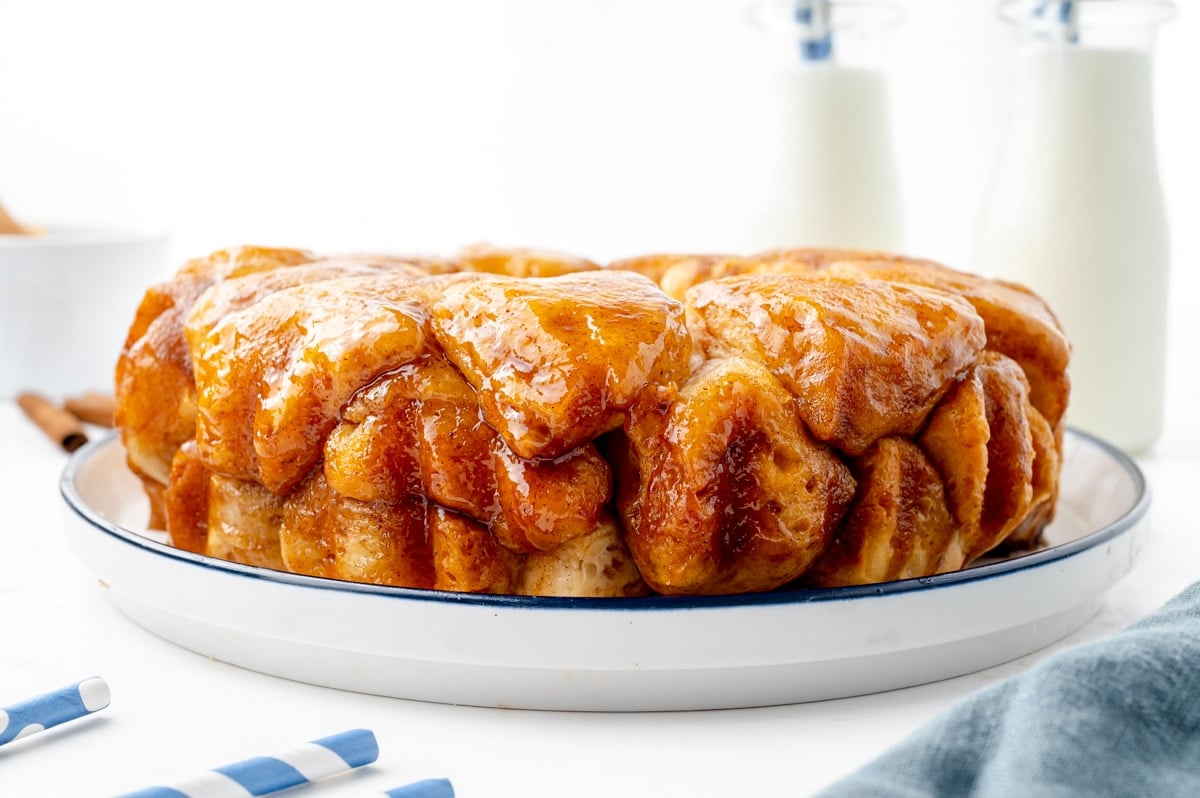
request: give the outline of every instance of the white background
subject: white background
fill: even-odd
[[[652,250],[737,250],[772,244],[747,237],[747,216],[757,187],[750,167],[762,139],[762,35],[746,22],[746,0],[508,0],[292,2],[225,0],[189,4],[131,0],[0,0],[0,199],[29,221],[150,227],[172,233],[176,260],[239,243],[446,253],[476,240],[560,248],[603,259]],[[909,251],[968,269],[976,218],[1005,117],[1009,31],[984,0],[908,0],[889,55],[894,128],[907,206]],[[1156,89],[1161,161],[1175,234],[1176,271],[1194,271],[1198,172],[1193,143],[1199,139],[1200,18],[1187,6],[1161,34]]]

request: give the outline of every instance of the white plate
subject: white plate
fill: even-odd
[[[706,598],[570,599],[487,596],[362,585],[243,566],[176,550],[144,531],[147,508],[138,483],[124,465],[124,450],[115,438],[93,443],[75,453],[62,478],[62,492],[69,507],[68,542],[107,586],[110,598],[130,619],[167,640],[207,656],[277,676],[347,690],[448,703],[548,709],[621,711],[723,708],[791,703],[862,694],[933,681],[989,667],[1041,648],[1078,628],[1098,610],[1104,592],[1129,571],[1142,544],[1149,495],[1143,476],[1131,459],[1096,439],[1069,431],[1057,518],[1047,533],[1049,548],[950,574],[865,587]]]

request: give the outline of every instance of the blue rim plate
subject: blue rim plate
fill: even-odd
[[[1102,440],[1071,430],[1067,435],[1058,513],[1042,549],[988,562],[954,573],[868,586],[735,596],[611,599],[496,596],[367,585],[272,571],[177,550],[144,530],[146,503],[115,436],[96,441],[74,453],[61,478],[69,540],[80,557],[107,585],[109,596],[126,615],[155,634],[206,655],[264,672],[338,688],[401,697],[492,706],[605,710],[690,709],[775,704],[859,694],[940,679],[994,665],[1045,646],[1079,627],[1098,610],[1103,593],[1132,567],[1141,544],[1151,494],[1137,463]],[[281,609],[298,618],[295,627],[280,624]]]

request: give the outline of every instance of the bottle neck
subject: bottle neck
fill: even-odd
[[[865,68],[881,68],[885,59],[890,31],[899,23],[900,13],[897,4],[883,0],[761,0],[750,8],[750,21],[764,34],[767,54],[774,66],[786,69],[803,69],[815,67],[842,66]]]
[[[1025,43],[1101,49],[1134,50],[1152,53],[1158,28],[1174,16],[1175,4],[1169,0],[1002,0],[999,7],[1001,17],[1014,25]]]

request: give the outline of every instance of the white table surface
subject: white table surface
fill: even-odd
[[[380,760],[362,771],[295,792],[326,797],[364,795],[426,777],[450,777],[460,796],[702,796],[806,794],[854,769],[972,691],[1025,669],[1059,647],[1103,636],[1152,611],[1200,575],[1200,545],[1194,499],[1200,483],[1200,428],[1193,400],[1200,392],[1200,309],[1190,276],[1173,291],[1166,434],[1153,453],[1139,458],[1153,489],[1150,540],[1133,572],[1108,593],[1102,611],[1079,631],[1053,647],[980,673],[885,694],[801,705],[726,711],[647,714],[575,714],[447,706],[360,695],[280,680],[208,659],[165,642],[127,621],[106,599],[103,589],[66,546],[62,533],[65,516],[57,481],[67,457],[24,420],[12,401],[0,400],[0,496],[5,512],[0,540],[0,706],[94,675],[103,675],[112,687],[112,705],[99,714],[0,748],[0,794],[7,796],[107,795],[129,791],[356,727],[373,729],[381,746]]]

